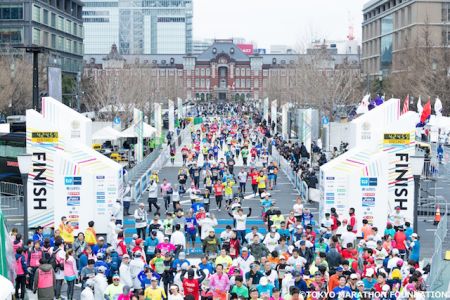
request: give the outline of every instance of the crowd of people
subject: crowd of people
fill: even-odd
[[[26,287],[37,294],[39,299],[61,299],[61,286],[67,285],[67,299],[74,299],[75,284],[81,284],[81,299],[108,299],[112,300],[141,299],[157,300],[206,299],[263,299],[267,300],[330,299],[423,299],[425,271],[420,268],[420,239],[398,209],[390,217],[385,228],[372,227],[367,219],[358,224],[354,209],[349,210],[348,216],[338,216],[335,208],[321,216],[312,214],[300,197],[293,199],[273,199],[273,191],[277,185],[278,166],[270,154],[273,147],[311,177],[314,171],[310,164],[310,155],[303,144],[291,144],[271,134],[271,129],[251,105],[209,105],[198,108],[206,118],[201,126],[192,130],[191,142],[175,150],[181,154],[182,165],[175,184],[153,172],[148,190],[148,203],[141,202],[133,213],[125,209],[125,216],[134,219],[136,231],[130,243],[126,244],[124,230],[116,214],[112,215],[110,230],[106,236],[96,234],[94,221],[89,222],[87,229],[74,236],[74,229],[64,216],[52,234],[45,234],[48,229],[38,228],[31,239],[24,238],[15,229],[11,232],[16,264],[16,298],[24,299]],[[213,211],[226,213],[234,222],[223,230],[218,230],[218,221]],[[247,227],[248,220],[252,215],[264,220],[265,228]],[[248,204],[250,199],[259,199],[259,208]],[[282,201],[291,209],[283,210],[275,204]],[[184,196],[189,199],[189,207],[180,203]],[[313,147],[312,151],[320,160],[322,153]],[[200,259],[196,250],[197,246],[201,248]]]

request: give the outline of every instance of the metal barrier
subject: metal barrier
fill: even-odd
[[[15,196],[18,195],[23,195],[23,185],[13,183],[5,182],[0,182],[0,194],[5,195]]]
[[[447,207],[445,207],[445,213],[441,214],[442,218],[437,227],[437,229],[434,235],[434,253],[431,259],[431,267],[430,272],[426,280],[427,290],[432,291],[436,291],[443,283],[441,280],[441,274],[444,269],[445,265],[443,262],[443,243],[446,238],[448,229],[447,224],[448,220],[447,217]],[[438,299],[432,295],[427,298],[431,300]]]
[[[424,166],[422,174],[422,176],[426,178],[427,179],[436,179],[439,174],[439,169],[437,161],[434,159],[427,158],[424,162]]]
[[[296,173],[291,167],[289,162],[283,157],[281,156],[275,146],[272,149],[272,158],[277,162],[280,169],[282,171],[285,173],[289,180],[294,186],[298,191],[300,195],[304,201],[308,201],[309,199],[309,195],[308,186],[305,181],[301,179],[301,174]]]
[[[140,201],[140,200],[150,181],[151,171],[154,170],[160,171],[163,168],[170,158],[170,149],[167,145],[163,145],[159,151],[154,151],[148,156],[139,165],[134,168],[137,170],[132,173],[134,177],[129,176],[130,180],[131,178],[132,186],[131,196],[136,202]],[[190,131],[192,125],[188,125],[179,135],[183,141],[190,137]],[[179,139],[176,136],[175,140]]]
[[[19,196],[8,196],[0,195],[0,209],[5,217],[6,222],[8,230],[15,227],[20,231],[18,232],[23,232],[24,210],[23,196],[17,195]]]

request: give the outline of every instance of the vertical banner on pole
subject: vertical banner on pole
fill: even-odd
[[[305,109],[307,110],[303,110],[303,115],[302,134],[302,141],[304,144],[308,152],[311,154],[311,139],[312,119],[312,109]]]
[[[266,97],[263,101],[263,119],[267,121],[268,123],[269,115],[269,99],[267,98]]]
[[[144,116],[143,112],[135,108],[134,107],[133,114],[133,120],[134,130],[137,137],[137,143],[135,146],[135,159],[138,163],[142,161],[143,159],[143,120]]]
[[[168,128],[170,132],[174,132],[175,124],[175,112],[174,101],[170,100],[168,100],[168,120],[169,124]]]
[[[275,124],[274,131],[273,129],[273,134],[277,133],[277,101],[276,99],[271,102],[271,123],[273,123]],[[273,124],[269,124],[271,125]]]
[[[286,103],[282,105],[282,117],[281,121],[282,129],[282,137],[287,140],[289,138],[288,129],[288,117],[289,103]]]
[[[178,117],[179,119],[184,117],[183,105],[183,101],[182,99],[178,97],[177,100],[177,105]]]
[[[159,103],[154,103],[154,116],[156,132],[156,136],[157,138],[161,137],[162,131],[162,123],[161,108],[161,104]]]

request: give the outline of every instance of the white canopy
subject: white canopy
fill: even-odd
[[[123,112],[125,111],[123,105],[119,106],[114,105],[110,104],[111,105],[107,105],[99,110],[99,113],[112,113]]]
[[[92,140],[110,140],[112,141],[121,138],[125,137],[122,133],[122,132],[116,130],[109,126],[105,127],[103,127],[103,128],[95,132],[92,136]]]
[[[145,138],[149,138],[153,137],[156,132],[156,129],[150,125],[146,123],[143,123],[143,137]],[[135,132],[135,125],[133,125],[121,132],[123,136],[128,137],[137,137],[136,133]]]

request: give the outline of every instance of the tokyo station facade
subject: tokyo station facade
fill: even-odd
[[[337,71],[343,66],[349,66],[357,71],[360,69],[360,54],[338,54],[336,49],[308,49],[305,54],[261,54],[247,55],[230,39],[215,40],[210,47],[200,54],[193,55],[179,54],[120,55],[116,46],[112,45],[111,51],[107,56],[101,55],[93,55],[85,56],[84,69],[85,75],[93,77],[98,73],[113,69],[119,69],[146,68],[151,69],[152,79],[156,81],[158,86],[170,83],[172,87],[178,91],[176,96],[187,99],[208,100],[240,100],[259,99],[270,96],[270,90],[282,90],[289,91],[299,71],[295,66],[300,59],[308,59],[318,51],[326,54],[320,64],[322,72],[332,73]],[[278,99],[283,100],[283,95],[279,95]],[[287,91],[285,97],[290,97]]]

